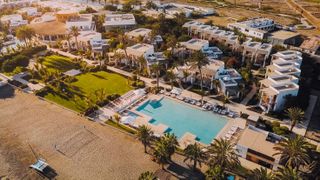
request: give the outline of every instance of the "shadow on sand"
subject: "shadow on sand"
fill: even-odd
[[[15,96],[15,92],[14,88],[9,85],[4,85],[6,86],[0,87],[0,99],[14,98],[13,97]]]

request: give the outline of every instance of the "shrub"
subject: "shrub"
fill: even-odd
[[[105,8],[103,9],[111,11],[116,11],[117,9],[117,7],[112,5],[107,5],[103,7]]]
[[[25,67],[17,66],[13,71],[14,74],[18,74],[27,70]]]
[[[15,68],[16,67],[14,62],[12,61],[8,61],[10,60],[6,61],[2,64],[2,68],[0,69],[4,72],[12,72]]]

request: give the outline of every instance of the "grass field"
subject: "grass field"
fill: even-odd
[[[49,93],[44,97],[49,100],[50,100],[70,109],[74,110],[78,112],[83,112],[87,107],[83,97],[89,96],[97,90],[101,89],[105,89],[108,95],[115,94],[123,95],[124,94],[132,89],[130,85],[128,84],[128,80],[124,77],[120,75],[102,71],[98,71],[100,72],[95,72],[83,74],[76,76],[77,80],[69,85],[68,91],[73,93],[71,95],[63,94],[55,92]],[[94,98],[93,96],[88,98]]]
[[[56,55],[52,55],[50,56],[46,56],[44,61],[41,63],[50,71],[54,71],[65,72],[72,69],[76,68],[76,66],[72,61],[70,58],[62,56]]]

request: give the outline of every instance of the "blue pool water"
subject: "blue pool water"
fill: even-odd
[[[153,118],[150,122],[151,123],[156,125],[160,123],[167,125],[170,129],[169,130],[170,133],[174,133],[180,139],[187,131],[197,136],[197,140],[205,144],[210,144],[215,137],[219,132],[226,124],[228,120],[223,117],[207,111],[203,111],[192,107],[182,102],[178,102],[164,97],[161,101],[149,101],[144,104],[136,109],[138,111]]]

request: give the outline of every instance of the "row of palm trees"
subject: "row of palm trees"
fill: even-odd
[[[201,146],[197,143],[188,145],[183,152],[185,157],[184,161],[189,161],[193,163],[193,170],[196,171],[198,166],[204,163],[210,168],[205,173],[206,179],[226,179],[226,174],[236,174],[238,169],[241,168],[240,162],[235,150],[235,145],[231,140],[215,139],[213,144],[210,145],[207,152],[203,151]],[[296,180],[301,180],[301,174],[298,169],[302,166],[307,166],[311,161],[309,154],[310,146],[302,136],[296,136],[285,140],[284,140],[277,144],[274,148],[277,152],[273,156],[280,155],[281,157],[281,162],[285,162],[284,166],[279,168],[278,170],[273,173],[268,172],[266,168],[255,169],[246,175],[249,179],[258,180],[274,180],[272,179],[281,180],[285,179]],[[177,137],[173,134],[166,133],[163,137],[154,139],[152,130],[144,125],[138,128],[137,132],[137,136],[144,146],[145,153],[148,153],[147,148],[150,147],[154,158],[161,166],[164,169],[165,164],[172,162],[172,156],[176,151],[178,144]],[[153,173],[147,172],[142,174],[140,179],[149,179],[154,176]]]

